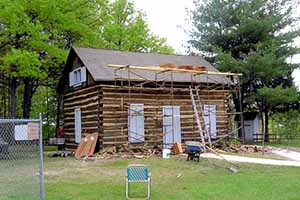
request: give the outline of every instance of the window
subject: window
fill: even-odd
[[[75,83],[80,83],[81,81],[80,77],[81,75],[81,70],[80,69],[75,71],[74,70],[74,75]]]
[[[81,85],[81,83],[85,82],[86,80],[86,67],[79,67],[81,68],[77,68],[73,70],[73,71],[69,73],[69,82],[70,84],[68,85],[75,87]]]
[[[129,105],[128,116],[128,141],[131,143],[140,143],[144,142],[144,105],[142,104],[131,104]]]

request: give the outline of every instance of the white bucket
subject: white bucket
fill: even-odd
[[[163,158],[168,159],[169,159],[171,154],[171,150],[169,149],[163,149]]]

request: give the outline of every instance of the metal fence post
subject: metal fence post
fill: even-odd
[[[42,115],[40,112],[39,117],[39,163],[39,168],[40,184],[40,199],[43,200],[45,199],[44,182],[44,178],[43,169],[44,171],[43,162],[43,143],[42,126]]]

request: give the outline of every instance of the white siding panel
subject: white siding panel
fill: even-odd
[[[81,127],[81,113],[80,108],[76,108],[78,109],[75,109],[75,143],[80,143],[81,139],[81,133],[82,135],[81,130],[82,132]]]
[[[180,115],[180,107],[178,106],[164,106],[163,109],[163,132],[164,138],[163,136],[164,144],[164,148],[171,148],[174,143],[181,143],[181,134]]]
[[[212,139],[215,139],[217,137],[216,122],[216,105],[204,105],[203,108],[204,119],[205,123],[206,129],[210,135]]]

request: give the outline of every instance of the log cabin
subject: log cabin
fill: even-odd
[[[127,144],[131,146],[146,145],[150,147],[158,146],[168,148],[174,143],[183,143],[187,141],[197,141],[201,139],[200,129],[206,129],[211,139],[215,140],[222,137],[230,131],[230,95],[230,88],[233,83],[229,78],[234,73],[221,73],[208,62],[199,56],[173,55],[150,53],[142,53],[101,49],[72,47],[70,51],[57,90],[62,99],[63,124],[66,148],[75,149],[80,142],[84,134],[98,133],[100,149],[107,146]],[[197,119],[193,105],[196,101],[200,115],[201,128],[197,124]],[[197,90],[199,99],[192,101],[192,97]]]

